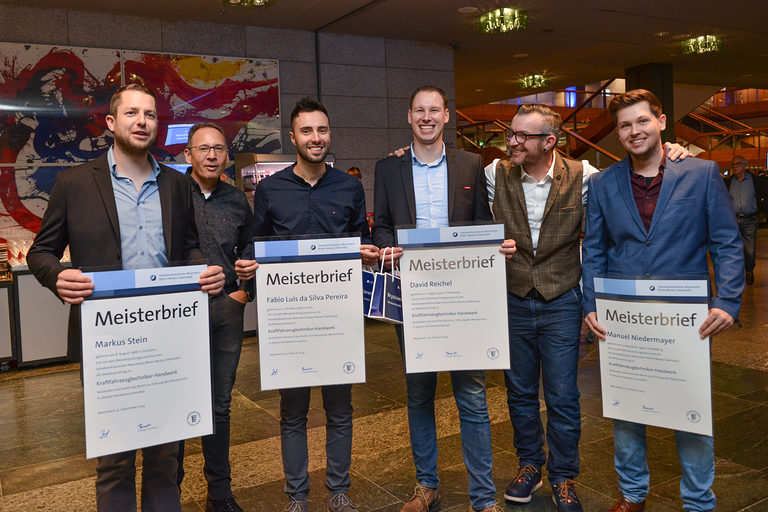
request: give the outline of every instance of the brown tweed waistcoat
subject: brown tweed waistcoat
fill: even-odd
[[[579,241],[584,213],[582,198],[583,162],[561,157],[556,151],[552,185],[547,198],[535,256],[534,255],[524,192],[521,179],[522,171],[521,166],[513,166],[508,159],[500,160],[496,166],[493,212],[497,221],[503,221],[505,228],[505,238],[515,239],[518,251],[507,264],[507,290],[517,296],[524,297],[534,288],[547,300],[553,299],[577,285],[581,275]]]

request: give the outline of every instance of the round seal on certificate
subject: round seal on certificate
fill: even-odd
[[[351,374],[355,372],[355,367],[354,363],[350,362],[345,362],[343,365],[343,369],[344,373],[349,374]]]
[[[689,410],[691,411],[688,411],[686,416],[687,416],[688,421],[692,423],[698,423],[701,419],[701,414],[697,411],[693,410]]]
[[[498,359],[499,355],[499,351],[496,347],[492,347],[487,350],[487,357],[492,360]]]
[[[199,412],[195,411],[193,411],[188,414],[187,419],[187,423],[192,426],[195,426],[199,424],[201,420],[201,416]]]

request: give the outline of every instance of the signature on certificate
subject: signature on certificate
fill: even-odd
[[[99,434],[98,438],[100,439],[104,439],[108,437],[109,437],[110,431],[109,429],[102,429]]]
[[[147,424],[138,423],[138,429],[139,431],[146,430],[152,428],[152,424],[147,423]]]
[[[421,352],[420,352],[416,354],[416,359],[421,359],[423,357],[423,353]]]
[[[446,351],[446,356],[449,357],[454,357],[459,355],[458,351]]]
[[[272,375],[273,376],[278,374],[278,370],[277,368],[273,368],[270,375]]]

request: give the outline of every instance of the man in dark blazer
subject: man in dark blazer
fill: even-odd
[[[608,107],[615,120],[620,141],[630,156],[593,177],[589,191],[583,247],[583,306],[588,327],[603,340],[607,333],[597,319],[593,280],[596,276],[625,277],[677,276],[688,279],[709,277],[707,254],[713,261],[716,295],[710,298],[709,313],[698,331],[703,340],[730,327],[738,315],[745,282],[741,241],[733,209],[717,166],[714,162],[690,158],[680,162],[669,161],[661,143],[661,135],[666,123],[659,100],[649,91],[639,89],[616,96]],[[610,511],[621,512],[639,512],[644,510],[650,477],[646,459],[645,425],[626,421],[614,420],[615,463],[621,495]],[[715,474],[713,437],[680,431],[675,431],[682,474],[681,495],[685,510],[706,511],[715,510],[715,496],[711,489]]]
[[[39,232],[27,256],[28,266],[40,283],[47,287],[63,301],[73,305],[70,312],[68,351],[73,360],[80,360],[80,333],[79,304],[93,292],[93,283],[79,270],[85,267],[119,269],[151,268],[204,257],[199,249],[189,184],[185,176],[156,162],[148,152],[157,137],[158,122],[154,94],[142,85],[132,84],[119,88],[112,98],[106,126],[114,133],[114,144],[106,154],[96,160],[59,173]],[[178,442],[143,448],[142,511],[166,512],[181,510],[179,489],[177,485],[177,462]],[[135,451],[98,457],[96,486],[98,511],[136,512]],[[224,275],[220,266],[211,266],[201,273],[199,282],[202,290],[214,296],[222,291]],[[70,246],[72,268],[62,267],[60,260],[66,245]]]
[[[390,265],[390,253],[397,262],[404,251],[395,244],[395,227],[402,225],[420,228],[445,227],[453,223],[472,221],[492,222],[481,156],[446,148],[442,141],[443,129],[449,118],[446,94],[435,86],[424,86],[415,90],[411,96],[408,118],[415,139],[402,157],[392,156],[377,162],[375,173],[373,242],[380,248],[393,248],[386,255],[385,267]],[[469,495],[472,511],[496,511],[495,486],[491,475],[492,461],[489,417],[487,407],[484,371],[455,371],[451,373],[454,396],[459,412],[464,460],[469,475]],[[402,512],[426,512],[439,501],[437,466],[437,440],[434,407],[437,373],[406,374],[409,427],[417,481],[413,497],[402,507]],[[501,251],[510,257],[514,250],[514,241],[503,243]],[[396,330],[402,345],[402,329]]]

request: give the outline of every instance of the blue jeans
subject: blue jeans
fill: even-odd
[[[490,421],[486,397],[486,380],[484,371],[455,371],[450,372],[454,397],[459,413],[463,457],[468,474],[470,503],[475,510],[482,510],[494,505],[496,490],[492,475],[492,455]],[[439,484],[437,469],[438,450],[434,403],[436,390],[437,372],[406,374],[408,419],[411,445],[418,483],[429,488],[437,488]],[[403,348],[403,334],[401,326],[395,326],[402,352]]]
[[[229,460],[230,440],[230,414],[231,394],[234,384],[243,341],[243,322],[244,304],[233,299],[225,292],[210,300],[210,318],[214,421],[214,433],[201,438],[204,461],[204,473],[208,486],[208,498],[219,500],[232,497],[231,484],[231,468]],[[179,451],[179,487],[184,476],[183,462],[184,456],[184,441],[180,441]]]
[[[680,486],[680,494],[686,511],[715,511],[716,499],[711,487],[714,481],[715,471],[713,437],[706,436],[685,432],[675,431],[678,451],[678,456],[682,471]],[[646,456],[646,425],[614,419],[615,464],[620,490],[625,497],[636,504],[642,502],[648,493],[650,477]]]
[[[286,477],[284,492],[298,501],[306,499],[310,489],[310,479],[308,471],[307,416],[309,409],[311,387],[279,389],[281,413],[281,444],[284,473]],[[350,475],[353,421],[352,420],[353,408],[351,402],[351,384],[322,386],[323,407],[326,413],[326,486],[331,494],[346,493],[350,486]]]
[[[510,418],[514,429],[514,442],[520,465],[531,465],[540,469],[547,463],[550,485],[556,485],[579,474],[579,456],[578,445],[581,433],[579,395],[577,384],[577,373],[581,315],[581,291],[576,287],[549,301],[518,297],[508,292],[508,317],[511,369],[504,372]],[[544,433],[539,410],[539,379],[541,373],[547,413],[546,437],[549,449],[549,461],[544,451]]]

